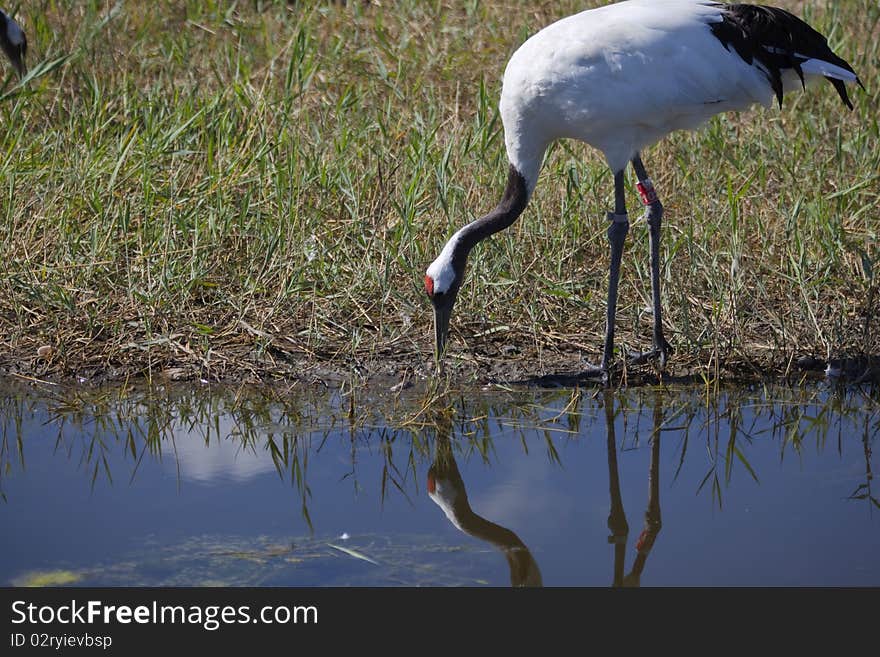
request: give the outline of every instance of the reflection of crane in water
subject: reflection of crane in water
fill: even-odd
[[[539,568],[530,551],[515,533],[480,516],[471,509],[464,484],[452,451],[451,428],[447,419],[438,422],[435,458],[427,474],[427,487],[429,496],[443,511],[452,524],[462,532],[488,542],[502,551],[508,560],[512,586],[542,586],[542,578]],[[617,446],[615,429],[614,394],[609,389],[604,397],[609,475],[610,507],[608,526],[611,532],[608,540],[614,547],[613,586],[639,586],[641,575],[662,525],[659,498],[659,474],[660,432],[663,420],[662,396],[658,393],[654,402],[650,468],[648,476],[649,490],[644,528],[636,543],[637,554],[629,574],[624,574],[626,547],[629,529],[622,501],[617,459]]]
[[[659,498],[659,474],[660,430],[663,418],[663,409],[660,393],[655,396],[649,477],[649,491],[644,528],[636,543],[637,555],[633,563],[632,569],[628,575],[624,575],[625,559],[625,552],[629,529],[623,506],[618,472],[616,435],[614,425],[614,397],[612,391],[606,391],[604,401],[607,435],[607,447],[609,470],[609,485],[611,501],[608,523],[611,534],[608,540],[614,547],[614,586],[639,586],[641,574],[662,525]]]
[[[429,496],[443,511],[452,524],[461,531],[491,544],[503,552],[510,568],[511,585],[516,586],[542,586],[542,577],[537,564],[528,548],[514,532],[488,520],[477,514],[471,509],[464,484],[452,451],[448,424],[439,425],[434,462],[429,469],[427,477],[427,488]]]

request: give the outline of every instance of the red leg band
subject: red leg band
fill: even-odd
[[[650,179],[646,179],[645,181],[641,181],[637,183],[637,188],[644,204],[645,205],[651,205],[659,200],[654,187]]]

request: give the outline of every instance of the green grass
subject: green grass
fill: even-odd
[[[16,14],[28,34],[31,77],[20,87],[6,66],[0,96],[0,369],[30,376],[103,376],[152,375],[251,378],[293,376],[315,362],[341,368],[428,368],[432,348],[431,311],[422,288],[423,271],[455,228],[492,208],[503,190],[507,167],[497,103],[505,61],[515,48],[536,29],[585,5],[568,0],[522,11],[520,3],[221,2],[105,3],[43,0],[20,7]],[[787,96],[784,107],[719,117],[700,133],[678,133],[644,155],[666,208],[662,249],[666,331],[676,349],[672,365],[686,371],[785,371],[798,356],[878,355],[876,276],[880,156],[877,113],[880,8],[871,0],[796,2],[779,0],[829,36],[831,45],[857,69],[868,91],[853,91],[854,113],[843,108],[830,84]],[[537,374],[563,361],[576,368],[576,353],[596,359],[603,333],[608,251],[603,217],[614,185],[601,157],[583,145],[565,141],[551,148],[533,202],[513,228],[476,249],[453,319],[451,356],[481,372],[506,358],[499,347],[516,345],[522,367]],[[651,341],[647,229],[637,222],[628,237],[620,290],[618,343],[638,349]]]

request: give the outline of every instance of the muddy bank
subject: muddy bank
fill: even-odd
[[[128,355],[124,360],[100,349],[66,351],[50,345],[31,345],[0,353],[0,375],[25,380],[32,379],[97,384],[136,380],[194,381],[234,383],[317,383],[334,387],[350,380],[375,381],[399,389],[437,377],[431,350],[403,349],[351,355],[343,352],[312,352],[284,347],[273,342],[260,345],[242,344],[203,353],[186,342],[166,340]],[[708,354],[675,354],[662,374],[651,364],[631,368],[620,358],[613,374],[614,385],[639,385],[660,382],[707,381],[746,382],[770,379],[838,377],[856,381],[879,381],[877,357],[864,356],[827,360],[808,354],[739,356],[725,359]],[[598,380],[583,374],[585,367],[600,360],[599,354],[573,348],[538,349],[486,342],[467,349],[452,348],[445,359],[443,377],[461,384],[533,385],[545,387],[599,384]]]

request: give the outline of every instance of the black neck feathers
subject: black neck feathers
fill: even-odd
[[[514,166],[510,164],[507,183],[503,197],[496,207],[488,214],[470,224],[461,236],[463,250],[465,255],[478,243],[497,232],[507,228],[519,217],[524,210],[529,200],[529,194],[525,179]]]

